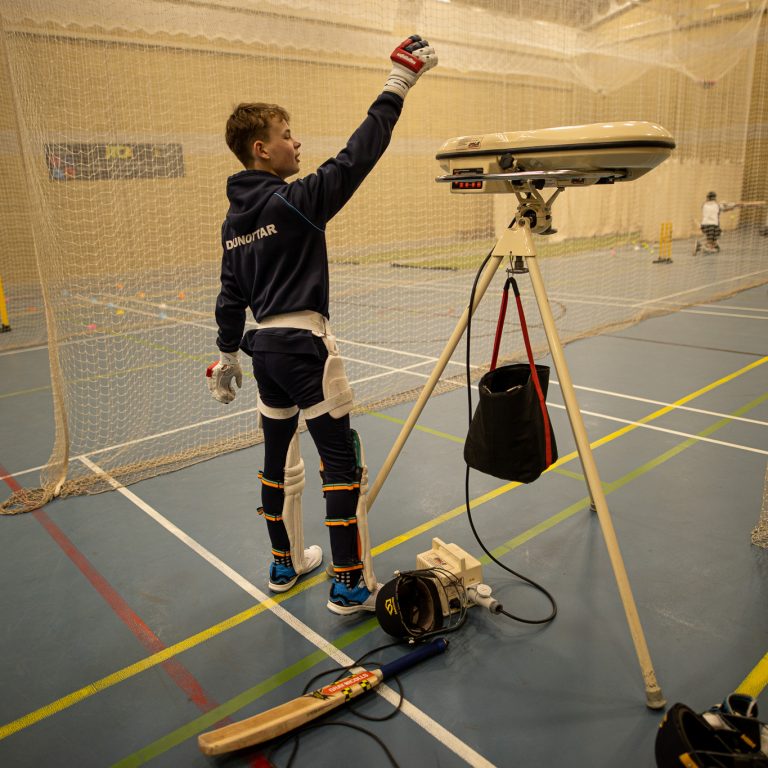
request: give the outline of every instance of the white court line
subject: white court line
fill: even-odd
[[[108,307],[111,309],[121,309],[125,311],[157,319],[159,316],[159,312],[152,312],[141,310],[131,306],[123,305],[113,302],[98,300],[92,297],[86,297],[79,294],[71,294],[73,298],[78,300],[85,304],[90,305],[95,304]],[[213,326],[194,322],[175,317],[161,318],[169,321],[169,322],[201,328],[211,331]],[[168,310],[178,312],[179,310],[169,307],[162,308],[158,306],[158,310],[163,313]]]
[[[764,455],[768,455],[768,450],[760,449],[692,434],[661,427],[655,425],[628,420],[603,414],[580,409],[581,415],[587,415],[615,422],[687,438],[696,441],[705,442],[721,446]],[[565,410],[565,405],[553,403],[548,403],[548,407],[553,407]]]
[[[211,552],[131,491],[123,486],[97,465],[84,457],[80,460],[95,473],[101,476],[117,491],[248,594],[264,606],[296,632],[341,666],[348,667],[356,662],[276,602]],[[414,705],[403,698],[401,711],[434,738],[474,768],[494,768],[494,765]],[[396,708],[401,695],[382,682],[373,690]]]
[[[394,368],[381,364],[375,364],[368,362],[356,360],[352,358],[344,358],[345,360],[361,363],[367,366],[372,367],[385,369],[383,372],[356,379],[350,383],[350,387],[360,383],[371,381],[400,373],[410,374],[425,378],[429,378],[429,374],[419,374],[412,369],[423,366],[435,360],[425,360],[400,368]],[[448,361],[451,365],[464,367],[463,363]]]
[[[0,352],[0,357],[5,356],[17,354],[42,350],[48,350],[48,345],[46,344],[30,347],[26,347]]]
[[[557,301],[565,305],[574,304],[588,305],[602,307],[613,307],[641,309],[647,302],[626,304],[629,299],[624,301],[618,300],[613,300],[609,301],[598,297],[595,300],[574,298],[565,294],[554,294],[549,297],[551,301]],[[668,308],[671,312],[712,315],[727,317],[762,320],[767,318],[748,314],[734,313],[730,313],[713,310],[700,310],[680,308],[679,304],[670,304]]]
[[[367,343],[353,341],[337,337],[337,341],[341,344],[347,344],[361,347],[372,350],[387,352],[396,355],[416,357],[426,361],[436,361],[438,358],[421,354],[402,351]],[[118,308],[141,315],[157,318],[159,313],[141,310],[127,306],[121,306],[112,302],[90,300],[80,295],[72,294],[74,298],[88,304],[94,303],[113,308]],[[170,323],[178,323],[204,329],[214,333],[218,331],[218,327],[214,324],[204,324],[178,318],[167,317],[166,320]],[[255,321],[246,320],[245,327],[259,327]],[[186,311],[179,308],[166,307],[160,311],[170,310],[177,312]],[[158,330],[163,330],[163,326],[158,326]],[[391,369],[394,371],[406,369]]]
[[[82,339],[73,339],[63,342],[59,342],[59,346],[78,344],[97,339],[108,339],[133,335],[139,335],[147,333],[162,332],[177,322],[189,325],[216,333],[218,329],[216,325],[206,325],[167,317],[165,325],[159,325],[137,330],[121,331],[114,334],[95,334]],[[404,351],[369,343],[355,341],[343,338],[337,337],[339,344],[361,347],[366,349],[390,353],[394,355],[418,358],[426,362],[437,361],[436,357],[422,354]],[[47,348],[48,344],[0,352],[0,356],[41,350]],[[157,313],[147,312],[129,307],[120,307],[112,302],[112,307],[125,309],[125,311],[158,318]],[[250,320],[246,320],[245,327],[257,327],[257,322]],[[354,360],[366,365],[378,365],[367,361]],[[96,302],[106,306],[109,302]],[[344,360],[353,360],[345,355]],[[393,367],[393,371],[402,370]],[[87,304],[94,303],[88,299]],[[79,300],[84,300],[79,295]]]
[[[102,448],[72,457],[72,461],[85,459],[89,457],[160,438],[239,416],[253,413],[258,409],[254,407],[158,433]],[[751,423],[760,426],[768,426],[765,422],[712,411],[704,410],[603,390],[578,385],[574,385],[575,389],[582,389],[625,399],[639,401],[671,408],[671,413],[675,410],[684,410],[729,420]],[[736,444],[676,431],[656,426],[580,409],[581,413],[596,417],[616,421],[641,428],[682,436],[687,438],[751,452],[767,453],[760,450]],[[428,379],[431,374],[420,373],[409,369],[420,365],[416,364],[407,368],[397,369],[352,381],[350,385],[401,372],[423,379]],[[18,477],[45,469],[46,464],[9,474],[10,477]],[[548,403],[550,407],[565,409],[564,404]],[[449,361],[450,364],[464,366],[464,364]],[[559,381],[552,379],[551,383],[559,386]],[[477,385],[472,385],[472,389],[477,391]]]
[[[411,369],[428,362],[435,362],[437,358],[417,353],[407,352],[386,347],[343,339],[339,339],[340,343],[378,351],[382,351],[397,355],[418,358],[424,362],[409,366],[397,368],[346,357],[345,359],[364,365],[385,368],[386,372],[353,380],[351,385],[401,373],[425,379],[430,375],[411,370]],[[160,433],[157,433],[92,451],[72,457],[72,460],[82,460],[89,456],[94,456],[192,429],[255,412],[256,407],[197,422]],[[715,412],[696,409],[633,396],[575,385],[575,389],[583,389],[622,398],[655,404],[681,410],[688,410],[721,418],[736,420],[762,425],[762,422]],[[748,451],[755,450],[744,446],[722,442],[630,421],[622,421],[624,423],[684,436],[693,439],[701,440]],[[11,477],[18,477],[43,470],[47,465],[41,465],[13,473]],[[611,420],[620,420],[606,415],[593,412],[583,412],[596,417]],[[42,347],[7,351],[1,355],[18,353]],[[213,331],[217,329],[213,326],[203,326],[199,324],[189,323],[198,327]],[[447,364],[457,366],[466,364],[450,360]],[[146,331],[134,331],[130,334],[138,334]],[[552,384],[560,385],[553,379]],[[563,407],[553,403],[553,407]],[[80,343],[74,341],[66,343]],[[477,368],[482,366],[472,366]],[[473,389],[478,389],[473,385]]]
[[[252,407],[225,414],[221,416],[196,422],[169,430],[149,435],[91,451],[71,457],[72,461],[79,460],[149,441],[162,438],[188,430],[193,429],[256,412],[257,408]],[[430,375],[410,370],[430,362],[434,362],[438,359],[419,355],[413,355],[419,357],[424,357],[424,361],[402,368],[397,368],[368,363],[364,363],[365,365],[388,368],[386,372],[367,377],[356,379],[350,382],[350,386],[385,376],[403,373],[423,379],[428,379]],[[43,470],[48,465],[41,465],[10,474],[9,477],[16,477]],[[464,366],[463,363],[449,361],[449,365]]]
[[[768,308],[752,307],[724,304],[718,304],[717,307],[727,310],[736,310],[750,312],[764,313],[768,313]],[[707,303],[698,305],[699,306],[707,306]]]
[[[671,404],[666,402],[599,389],[581,385],[574,385],[576,389],[593,392],[623,399],[631,400],[659,406],[669,407]],[[700,414],[755,424],[761,426],[768,426],[768,422],[707,410],[694,408],[687,406],[678,405],[674,406],[675,410],[682,410]],[[560,386],[559,380],[550,379],[550,383]]]
[[[768,272],[765,268],[754,272],[735,276],[703,285],[696,286],[687,290],[678,292],[654,299],[649,299],[634,306],[640,306],[662,302],[668,299],[699,291],[703,289],[709,288],[749,277],[753,277]]]
[[[720,281],[706,285],[697,287],[678,293],[655,299],[647,299],[638,301],[630,297],[623,297],[596,295],[585,297],[581,294],[575,294],[564,291],[549,294],[549,299],[566,303],[620,307],[627,307],[639,309],[645,305],[664,301],[668,298],[718,285],[725,281]],[[671,303],[670,308],[675,311],[686,312],[704,312],[704,310],[680,309],[678,303]],[[728,278],[728,281],[750,277],[765,271],[761,270],[754,273]],[[747,312],[751,311],[760,312],[768,312],[766,309],[750,308],[728,307],[732,309],[742,309]],[[727,314],[724,312],[718,312],[711,309],[712,314]],[[743,316],[749,318],[749,314]],[[697,306],[707,306],[701,304]]]
[[[58,341],[57,347],[64,347],[99,340],[121,338],[169,330],[173,322],[173,318],[168,318],[164,325],[155,325],[144,328],[128,330],[120,330],[113,333],[94,332],[80,338],[75,338],[64,341]],[[31,352],[48,349],[48,343],[39,345],[0,352],[0,356],[22,353],[23,352]],[[133,312],[133,308],[127,308],[126,312]],[[208,330],[215,330],[215,328],[205,328]],[[153,316],[157,318],[156,312]]]
[[[681,313],[705,315],[710,315],[722,317],[732,317],[745,319],[768,320],[768,316],[759,316],[741,313],[729,312],[709,310],[681,309]]]
[[[337,338],[337,341],[342,344],[361,347],[372,350],[408,357],[413,357],[418,358],[425,362],[436,362],[439,358],[419,353],[408,352],[389,348],[364,342],[358,342],[345,339]],[[351,359],[345,355],[341,355],[344,360]],[[360,361],[366,364],[371,364],[367,361]]]
[[[579,298],[567,292],[561,292],[550,295],[550,300],[565,303],[638,308],[665,301],[666,299],[763,273],[767,270],[758,271],[721,280],[662,297],[627,304],[628,298],[600,296],[589,298]],[[122,305],[106,301],[97,301],[79,294],[71,294],[85,304],[98,304],[150,317],[157,318],[159,313],[139,310],[133,306]],[[120,335],[136,335],[164,328],[175,323],[188,325],[213,332],[218,331],[214,324],[205,324],[168,316],[166,326],[121,333]],[[339,342],[397,354],[418,357],[419,355],[370,344],[338,338]],[[156,308],[163,312],[185,313],[205,316],[210,314],[187,308],[172,306],[161,307]],[[674,304],[670,307],[676,311],[692,313],[729,315],[722,312],[686,309],[681,309]],[[0,356],[38,350],[48,345],[39,345],[35,347],[0,352]],[[126,296],[121,298],[128,301],[153,306],[150,302]],[[434,286],[436,281],[408,282],[408,286],[419,285]],[[443,292],[464,292],[464,289],[445,286]],[[60,343],[60,345],[82,343],[87,339],[78,339]],[[246,320],[245,327],[256,327],[257,323],[251,320]],[[380,283],[387,283],[402,287],[402,283],[395,281],[380,281]],[[439,280],[459,280],[458,276],[451,275]],[[749,315],[735,314],[731,316],[752,319]],[[111,338],[112,335],[99,334],[96,338]],[[759,312],[768,310],[754,309]],[[751,312],[753,308],[744,308]],[[89,335],[88,339],[95,338]]]
[[[639,300],[632,297],[626,297],[574,294],[563,290],[548,294],[550,301],[555,301],[566,304],[578,304],[583,305],[628,308],[640,309],[650,303],[663,302],[667,297],[652,299]],[[704,312],[704,310],[680,309],[678,303],[670,303],[670,309],[674,311],[687,312]],[[768,312],[766,309],[746,307],[729,307],[733,309],[742,309],[746,312]],[[463,288],[446,288],[444,292],[459,293],[467,293]],[[737,276],[728,280],[730,281],[760,274],[760,272]],[[717,285],[725,281],[719,281],[712,284],[691,289],[693,291],[699,290]],[[712,309],[711,314],[720,314],[727,316],[727,312],[719,312]],[[750,315],[742,315],[736,314],[735,317],[743,317],[751,319]],[[671,294],[671,296],[683,294]]]

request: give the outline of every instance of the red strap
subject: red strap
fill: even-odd
[[[508,301],[509,280],[504,285],[502,300],[496,330],[492,358],[490,366],[490,370],[495,370],[497,362],[501,339]]]
[[[516,281],[512,276],[506,280],[504,287],[500,313],[498,321],[490,370],[494,370],[497,362],[504,320],[507,306],[509,285],[512,285],[516,301],[521,328],[532,377],[537,394],[544,422],[545,438],[545,458],[547,467],[552,464],[552,451],[550,425],[545,398],[541,387],[532,352],[527,327],[520,295]]]

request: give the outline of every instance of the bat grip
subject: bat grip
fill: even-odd
[[[422,661],[445,651],[448,646],[448,641],[443,638],[437,638],[416,648],[416,649],[392,661],[381,666],[382,679],[387,679],[404,671]]]

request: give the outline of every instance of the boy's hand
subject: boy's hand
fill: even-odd
[[[219,361],[210,365],[207,369],[206,374],[209,391],[217,401],[227,404],[234,400],[236,394],[235,383],[238,388],[242,388],[242,370],[238,360],[238,353],[231,353],[221,352]]]
[[[421,75],[436,65],[438,60],[434,50],[427,41],[414,34],[405,40],[391,53],[390,58],[394,64],[383,90],[395,93],[405,98],[411,86],[413,86]]]

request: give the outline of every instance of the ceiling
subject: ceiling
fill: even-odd
[[[617,18],[634,9],[644,7],[655,14],[672,19],[677,24],[684,25],[695,18],[699,21],[719,19],[736,14],[753,13],[755,8],[761,5],[760,0],[439,0],[513,17],[517,20],[526,19],[539,20],[582,29],[590,29],[610,20]]]
[[[650,1],[648,0],[447,0],[442,0],[493,12],[497,14],[507,14],[518,19],[532,19],[550,22],[572,27],[587,28]]]

